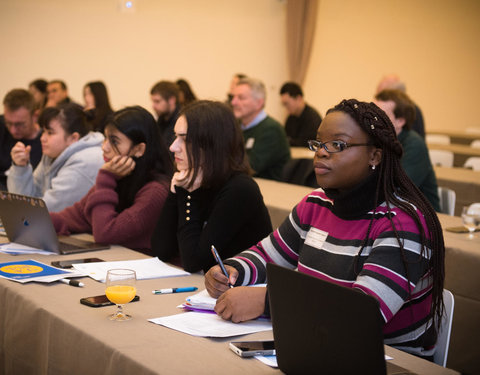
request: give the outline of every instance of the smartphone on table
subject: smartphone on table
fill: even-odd
[[[98,307],[114,305],[107,297],[106,295],[100,295],[96,296],[82,298],[80,299],[80,303],[91,307]],[[137,294],[131,302],[135,302],[139,300],[140,298]]]
[[[232,351],[238,355],[242,357],[250,357],[258,355],[275,355],[275,348],[273,339],[266,341],[248,341],[230,342],[229,346]]]
[[[103,262],[104,260],[97,258],[85,258],[81,259],[63,260],[57,261],[53,261],[51,262],[52,266],[65,269],[72,268],[73,264],[88,263],[99,262]]]

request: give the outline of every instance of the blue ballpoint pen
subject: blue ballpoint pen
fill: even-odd
[[[169,294],[173,293],[190,292],[196,291],[199,288],[195,287],[182,287],[178,288],[170,288],[157,290],[153,290],[152,293],[155,294]]]
[[[228,278],[229,278],[229,275],[225,268],[225,267],[215,247],[212,244],[211,249],[212,253],[216,261],[220,267],[224,275]],[[233,288],[233,285],[230,284],[230,281],[228,284],[230,288]]]

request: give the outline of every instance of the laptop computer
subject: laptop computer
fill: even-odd
[[[382,374],[411,374],[411,372],[396,365],[385,361],[382,329],[383,321],[379,309],[379,304],[376,299],[353,289],[344,287],[301,273],[272,264],[267,264],[267,273],[270,308],[278,366],[286,374],[367,374],[371,375]]]
[[[68,254],[98,250],[110,248],[109,246],[68,236],[57,236],[47,208],[43,199],[0,191],[0,218],[9,241],[53,252],[59,254]]]

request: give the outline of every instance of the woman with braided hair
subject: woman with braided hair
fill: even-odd
[[[268,312],[266,288],[246,288],[241,286],[266,282],[266,263],[271,262],[341,285],[357,289],[376,298],[379,302],[381,314],[384,320],[384,343],[431,360],[435,349],[436,334],[443,313],[444,247],[442,230],[435,212],[427,200],[407,176],[401,166],[402,147],[397,139],[392,123],[384,112],[373,103],[367,103],[346,99],[328,111],[317,132],[317,139],[309,141],[310,148],[315,151],[314,165],[317,181],[320,187],[302,200],[278,229],[253,247],[225,261],[229,277],[224,276],[218,266],[212,267],[205,276],[205,284],[210,295],[218,298],[215,310],[221,317],[237,322],[254,318]],[[238,287],[229,289],[228,283]]]

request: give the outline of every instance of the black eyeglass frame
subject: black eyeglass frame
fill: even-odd
[[[335,140],[324,142],[323,142],[316,140],[308,140],[308,148],[312,151],[317,152],[320,147],[324,149],[329,153],[338,153],[343,151],[350,147],[361,146],[370,146],[374,144],[370,143],[349,143],[339,140]],[[340,149],[338,150],[330,150],[327,145],[328,143],[332,144],[336,144],[338,145]]]

